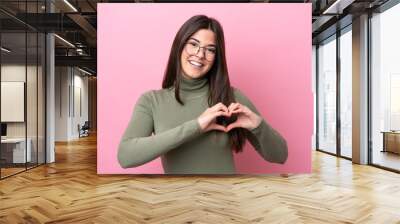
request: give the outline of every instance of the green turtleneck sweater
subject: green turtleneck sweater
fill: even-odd
[[[168,174],[231,174],[236,173],[234,162],[233,153],[229,144],[228,134],[221,131],[211,131],[202,133],[197,118],[209,107],[207,101],[209,85],[206,78],[190,79],[183,78],[180,84],[180,95],[184,105],[179,104],[175,98],[174,88],[149,91],[141,95],[136,104],[130,121],[122,137],[118,150],[118,161],[123,168],[136,167],[144,164],[161,156],[164,171]],[[263,119],[259,126],[252,130],[247,138],[260,155],[267,161],[282,164],[286,161],[288,153],[286,140]],[[236,101],[246,106],[256,114],[260,115],[249,99],[234,87],[234,96]]]

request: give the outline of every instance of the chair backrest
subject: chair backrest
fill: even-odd
[[[82,128],[89,128],[90,126],[89,125],[89,121],[85,121],[84,126],[83,124]]]

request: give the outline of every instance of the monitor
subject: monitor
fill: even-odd
[[[7,136],[7,124],[5,123],[1,123],[1,136]]]

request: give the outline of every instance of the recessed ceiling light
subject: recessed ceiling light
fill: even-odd
[[[10,53],[12,51],[4,47],[1,47],[1,51],[3,51],[7,53]]]
[[[68,45],[74,48],[75,48],[75,45],[74,45],[65,39],[60,36],[56,34],[53,35]]]
[[[79,70],[84,73],[89,75],[92,76],[93,74],[89,72],[78,67],[78,71]]]
[[[69,2],[67,1],[69,0],[64,0],[64,1],[73,11],[78,12],[78,10]]]
[[[327,8],[322,14],[342,14],[344,9],[346,8],[356,0],[337,0]]]

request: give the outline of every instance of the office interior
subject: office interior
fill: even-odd
[[[63,169],[68,170],[68,158],[85,151],[84,147],[89,141],[92,152],[87,159],[93,160],[91,172],[95,172],[95,146],[97,131],[97,72],[96,57],[97,3],[158,3],[162,4],[177,1],[161,1],[65,0],[1,0],[0,5],[0,39],[1,53],[0,59],[1,103],[0,186],[5,186],[14,179],[23,178],[27,180],[38,170],[56,170],[58,161],[63,161]],[[312,3],[312,74],[314,105],[314,124],[313,145],[309,147],[313,152],[313,161],[321,157],[335,160],[325,165],[319,169],[337,169],[339,164],[348,162],[346,168],[352,173],[361,166],[368,170],[368,174],[376,173],[399,177],[400,169],[400,65],[398,61],[400,49],[400,32],[398,28],[400,21],[400,3],[396,0],[257,0],[253,1],[237,1],[257,4],[268,3]],[[387,221],[395,221],[398,216],[391,213],[394,218]],[[76,165],[71,161],[71,169]]]
[[[68,14],[61,16],[63,12],[70,12],[69,5],[61,1],[2,1],[0,5],[1,55],[1,120],[0,175],[1,179],[5,178],[41,165],[55,162],[55,143],[71,141],[92,133],[96,133],[96,38],[96,32],[94,27],[90,36],[85,36],[83,29],[70,18]],[[82,15],[74,14],[76,21],[83,19]],[[87,25],[91,26],[86,20]]]

